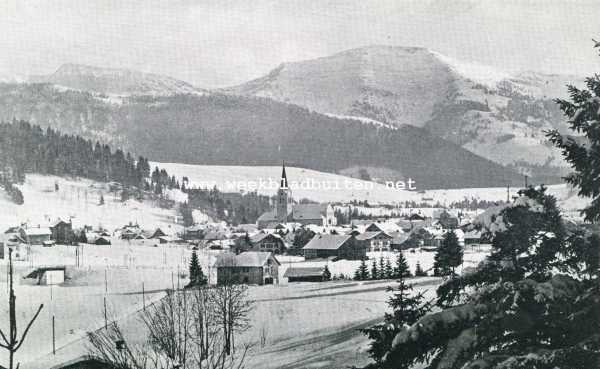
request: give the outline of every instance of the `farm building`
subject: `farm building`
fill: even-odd
[[[20,228],[20,237],[28,243],[32,245],[42,245],[46,241],[50,241],[52,233],[50,228],[44,227],[32,227],[30,228]]]
[[[288,279],[288,282],[320,282],[324,281],[324,267],[289,267],[285,272],[283,277]]]
[[[304,255],[306,259],[336,257],[342,259],[355,260],[359,260],[366,257],[366,249],[362,243],[357,241],[353,236],[349,235],[316,234],[303,248]]]
[[[276,234],[264,233],[259,233],[250,237],[251,250],[255,251],[272,252],[276,254],[282,254],[285,250],[285,244],[283,240],[280,236]]]
[[[219,255],[215,264],[217,271],[217,284],[233,283],[256,284],[261,285],[278,283],[278,268],[280,264],[273,254],[269,252],[246,251],[238,255],[231,253],[224,253]]]
[[[91,244],[100,245],[111,245],[111,241],[110,237],[106,236],[101,233],[92,232],[88,232],[87,234],[86,232],[86,237],[87,243]]]
[[[27,279],[36,279],[38,285],[55,285],[64,283],[66,275],[66,267],[62,266],[57,266],[53,267],[40,267],[36,269],[25,277]]]
[[[66,222],[62,220],[55,221],[50,227],[51,233],[51,239],[55,241],[56,243],[61,244],[69,244],[74,240],[74,235],[71,222]]]
[[[468,245],[477,245],[481,244],[481,240],[482,234],[480,231],[469,231],[464,233],[464,242],[465,246]]]
[[[201,225],[195,225],[193,226],[184,228],[184,232],[183,237],[186,240],[200,240],[204,238],[205,230],[206,227]]]
[[[391,247],[391,241],[393,237],[386,233],[382,231],[369,231],[364,233],[363,233],[356,236],[356,240],[361,243],[362,243],[365,248],[371,252],[376,251],[389,251]]]
[[[446,211],[444,211],[439,214],[438,219],[438,223],[445,229],[454,229],[458,227],[459,225],[459,221],[458,217],[455,216]]]

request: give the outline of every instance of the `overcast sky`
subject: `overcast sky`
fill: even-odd
[[[325,1],[241,0],[165,1],[143,0],[112,1],[106,0],[42,0],[38,1],[0,0],[0,75],[50,74],[64,63],[80,63],[99,66],[127,68],[168,75],[187,81],[201,87],[216,87],[237,84],[262,75],[282,62],[316,58],[347,49],[373,44],[427,47],[459,60],[490,65],[506,71],[524,70],[583,75],[600,71],[600,59],[591,47],[591,37],[600,39],[600,1],[550,1],[511,1],[387,0]]]

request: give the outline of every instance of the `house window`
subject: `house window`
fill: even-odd
[[[270,250],[275,248],[275,244],[271,242],[266,242],[263,244],[263,248],[265,249],[269,249]]]

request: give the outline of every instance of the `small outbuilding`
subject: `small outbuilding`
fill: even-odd
[[[288,279],[288,283],[297,282],[320,282],[324,281],[324,267],[289,267],[285,272],[283,277]]]
[[[52,266],[50,267],[40,267],[36,269],[23,278],[30,279],[37,279],[37,285],[55,285],[64,283],[66,274],[66,266]]]

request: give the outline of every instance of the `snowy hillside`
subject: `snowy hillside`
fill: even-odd
[[[409,201],[446,205],[468,199],[472,199],[492,201],[505,201],[507,197],[507,187],[434,190],[420,191],[418,183],[414,184],[416,191],[409,191],[389,187],[384,184],[361,180],[344,176],[307,169],[287,166],[286,171],[289,183],[292,188],[292,195],[295,200],[308,199],[318,202],[348,202],[354,200],[366,200],[371,204],[391,204]],[[257,189],[258,194],[269,195],[274,195],[277,190],[281,173],[281,166],[228,166],[194,165],[171,163],[151,163],[151,167],[157,166],[165,169],[178,178],[185,176],[189,178],[191,186],[212,188],[216,186],[220,190],[226,192],[239,192],[239,185],[260,184],[260,180],[268,182],[270,178],[273,182],[269,188]],[[557,197],[560,205],[563,209],[576,212],[587,205],[589,201],[577,197],[576,193],[565,184],[547,186],[549,193]],[[510,188],[510,197],[517,194],[518,188]],[[321,184],[320,189],[317,185],[309,188],[310,183]]]
[[[411,125],[426,128],[435,135],[451,141],[480,156],[504,165],[513,164],[526,170],[534,166],[544,166],[544,173],[551,173],[558,178],[562,175],[559,168],[564,166],[559,151],[547,145],[543,131],[550,129],[566,129],[564,117],[552,99],[567,96],[566,83],[582,84],[582,79],[574,76],[548,75],[531,72],[512,74],[488,66],[462,62],[425,48],[411,47],[371,46],[341,52],[331,56],[305,61],[282,64],[264,77],[223,90],[228,93],[266,97],[303,106],[320,113],[342,116],[362,117],[390,125]]]
[[[134,200],[121,202],[118,193],[110,192],[106,184],[83,179],[72,180],[59,177],[28,174],[24,184],[19,186],[24,196],[24,205],[16,205],[7,198],[4,191],[0,192],[0,231],[27,221],[32,225],[45,225],[59,218],[66,220],[72,219],[74,227],[89,225],[96,227],[102,226],[111,231],[130,222],[149,229],[159,227],[177,231],[182,227],[174,223],[176,211],[172,209],[163,209],[150,201],[139,202]],[[104,205],[99,205],[101,194],[104,199]],[[55,192],[55,183],[58,183],[59,190]]]
[[[78,90],[98,93],[120,95],[161,95],[184,94],[202,94],[206,92],[187,83],[170,77],[154,74],[144,73],[125,69],[103,68],[77,64],[64,64],[52,75],[31,77],[31,82],[45,82]]]

